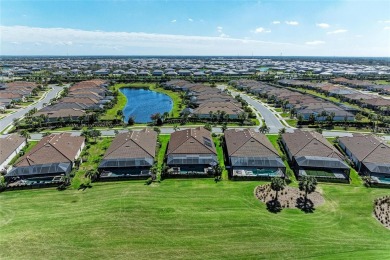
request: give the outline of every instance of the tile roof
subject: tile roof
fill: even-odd
[[[73,136],[69,133],[63,133],[59,134],[52,134],[41,139],[36,146],[35,146],[26,154],[17,161],[15,165],[16,167],[36,165],[39,164],[57,163],[66,162],[73,162],[78,152],[85,140],[85,138],[80,136]]]
[[[294,157],[307,156],[314,156],[335,158],[343,160],[343,155],[332,145],[320,134],[316,132],[303,131],[299,130],[296,130],[292,133],[286,133],[282,134],[282,138],[285,142],[289,150]]]
[[[19,134],[11,134],[13,135],[8,135],[8,136],[4,138],[0,138],[0,163],[4,162],[22,143],[26,141],[26,138],[23,137],[18,135]]]
[[[126,133],[121,133],[116,136],[104,155],[104,159],[130,158],[144,158],[148,157],[151,158],[155,158],[156,149],[157,133],[154,131],[146,128],[140,131],[130,131]]]
[[[356,158],[360,161],[364,162],[377,163],[385,163],[390,164],[390,146],[386,144],[378,138],[373,135],[352,134],[354,135],[351,137],[340,137],[339,142],[345,145],[347,149],[351,151]]]
[[[211,132],[202,127],[197,127],[199,128],[194,128],[178,131],[171,134],[171,137],[169,142],[167,151],[167,155],[172,154],[217,154],[211,135]]]
[[[229,156],[252,157],[260,157],[275,156],[279,156],[276,150],[268,139],[265,135],[248,129],[242,130],[231,129],[225,131],[224,135],[225,135],[226,144],[228,153]]]

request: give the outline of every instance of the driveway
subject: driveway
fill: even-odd
[[[49,92],[47,92],[45,96],[36,103],[24,108],[18,109],[15,113],[11,114],[1,119],[0,120],[0,132],[1,132],[5,129],[11,124],[12,124],[14,119],[19,119],[23,117],[30,110],[34,108],[36,108],[39,110],[42,108],[44,103],[49,103],[51,99],[55,98],[58,94],[63,88],[63,87],[53,85],[48,86],[52,88]]]

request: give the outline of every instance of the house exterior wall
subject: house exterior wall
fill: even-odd
[[[1,163],[0,167],[0,171],[6,170],[5,169],[6,167],[11,160],[24,148],[22,147],[25,147],[27,143],[25,140],[19,147],[18,146],[14,152],[12,152],[12,153],[5,161]],[[11,168],[11,166],[8,170],[7,168],[7,173]]]
[[[339,140],[338,144],[339,142],[340,149],[341,147],[346,154],[353,162],[360,172],[361,164],[361,163],[353,153],[348,149],[347,148],[342,142],[342,141]]]

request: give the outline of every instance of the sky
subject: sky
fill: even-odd
[[[239,56],[346,56],[373,57],[390,57],[390,1],[386,0],[298,0],[262,0],[258,1],[232,0],[184,0],[178,1],[164,0],[66,0],[0,0],[0,55],[207,55],[220,56],[224,55]]]

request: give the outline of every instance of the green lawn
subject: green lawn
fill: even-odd
[[[284,154],[281,148],[278,143],[278,135],[267,135],[267,137],[278,152],[280,156],[284,155]],[[284,160],[284,163],[286,167],[286,171],[288,171],[290,172],[289,177],[292,182],[296,182],[296,178],[292,170],[289,165],[286,156],[286,160]]]
[[[298,126],[297,125],[298,120],[296,119],[287,119],[285,120],[290,126],[294,127]]]
[[[85,173],[89,170],[97,169],[101,159],[103,158],[105,151],[109,146],[114,138],[102,137],[104,138],[98,138],[96,144],[92,138],[89,147],[85,147],[82,153],[81,157],[87,158],[80,166],[78,170],[75,171],[75,175],[72,179],[71,187],[77,189],[85,180],[86,182]]]
[[[227,180],[228,180],[228,172],[225,167],[224,156],[223,148],[221,145],[221,143],[219,137],[213,137],[213,141],[215,145],[217,153],[218,160],[219,164],[223,169],[222,175],[222,179]]]
[[[298,210],[285,209],[279,214],[269,213],[264,205],[254,198],[253,191],[260,182],[241,182],[223,181],[215,184],[213,179],[197,179],[179,180],[170,179],[147,186],[143,181],[131,181],[100,183],[94,183],[92,188],[84,191],[71,189],[64,191],[49,189],[16,191],[0,193],[0,242],[2,246],[0,253],[0,259],[180,259],[257,259],[261,258],[294,259],[388,259],[390,250],[390,231],[381,226],[372,216],[373,200],[378,197],[390,194],[388,190],[333,184],[320,184],[318,188],[324,195],[326,202],[311,214],[306,214]]]
[[[159,135],[159,141],[161,145],[162,146],[158,149],[157,156],[157,166],[160,168],[158,169],[162,169],[163,163],[164,165],[164,160],[168,144],[170,139],[170,135],[161,135],[163,134]]]

